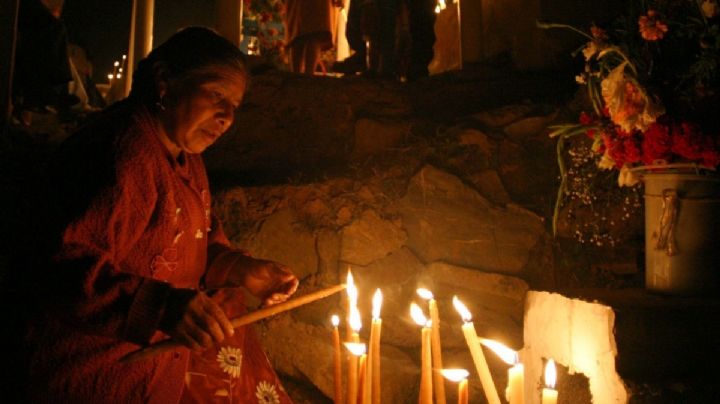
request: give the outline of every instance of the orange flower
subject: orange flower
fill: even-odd
[[[667,24],[660,20],[658,13],[654,10],[648,10],[647,15],[641,16],[639,19],[639,28],[642,38],[648,41],[654,41],[662,39],[668,30]]]

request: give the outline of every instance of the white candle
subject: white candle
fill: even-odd
[[[349,367],[348,372],[348,384],[347,403],[352,404],[357,403],[358,395],[358,385],[359,381],[358,370],[358,364],[359,358],[365,354],[366,350],[366,345],[362,343],[346,342],[345,345],[350,353]]]
[[[555,364],[551,358],[547,363],[545,369],[545,381],[546,387],[542,391],[542,404],[557,404],[558,392],[555,388],[557,374]]]
[[[453,382],[458,383],[458,393],[457,404],[468,404],[469,399],[468,382],[467,378],[469,374],[468,370],[462,369],[444,369],[440,372],[445,378]]]
[[[508,385],[506,391],[506,399],[511,404],[524,404],[524,367],[519,361],[517,352],[496,341],[485,339],[481,339],[481,343],[489,348],[499,356],[504,361],[512,366],[508,371]]]
[[[444,379],[440,371],[443,367],[442,360],[440,334],[440,324],[437,303],[432,292],[427,289],[421,288],[416,291],[421,298],[428,300],[430,319],[432,324],[431,339],[431,346],[434,389],[435,399],[436,404],[446,404],[444,384]]]
[[[420,307],[416,303],[411,303],[411,316],[416,323],[422,326],[421,333],[421,378],[420,387],[419,404],[432,404],[433,391],[432,378],[432,374],[431,341],[431,322],[425,316]]]
[[[364,402],[367,403],[379,404],[381,400],[380,365],[381,358],[380,351],[380,341],[382,321],[380,317],[380,313],[382,304],[382,293],[378,288],[373,296],[372,307],[372,319],[370,335],[369,351],[367,369],[368,381],[364,397]]]
[[[472,318],[470,313],[466,306],[455,296],[453,298],[453,304],[463,319],[464,323],[462,328],[468,347],[470,351],[484,391],[488,404],[499,404],[501,403],[481,347],[479,345],[478,338],[472,322]]]
[[[335,404],[342,404],[342,382],[341,359],[340,339],[338,325],[339,327],[339,316],[335,315],[332,315],[331,320],[333,327],[333,337],[334,359],[334,400]]]

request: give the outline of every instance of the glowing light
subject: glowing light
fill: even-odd
[[[118,72],[122,73],[123,72],[123,68],[119,68],[118,71]]]
[[[457,296],[453,296],[453,304],[456,309],[465,323],[472,321],[472,316],[470,312],[466,306],[461,302]]]
[[[111,80],[114,78],[114,75],[112,74],[108,74],[107,77],[110,81]]]
[[[422,299],[429,300],[434,298],[434,297],[433,293],[429,290],[424,288],[417,288],[416,292]]]
[[[115,67],[117,67],[121,64],[120,63],[119,61],[115,61],[114,64]]]
[[[378,319],[380,318],[380,314],[383,298],[382,292],[381,292],[379,288],[378,288],[374,294],[372,301],[372,318],[374,319]]]
[[[518,356],[517,352],[499,342],[492,340],[481,338],[479,342],[487,347],[500,357],[502,360],[508,364],[513,365],[518,363]]]
[[[332,315],[331,318],[331,322],[334,327],[337,327],[339,324],[340,320],[338,315]]]
[[[430,322],[424,314],[421,308],[415,303],[411,303],[410,312],[411,316],[416,323],[421,326],[429,326]]]
[[[364,343],[359,343],[345,342],[344,344],[347,349],[349,350],[352,355],[356,356],[360,356],[366,353],[366,344]]]
[[[117,79],[121,79],[122,78],[122,74],[117,74],[116,77]]]
[[[545,367],[544,377],[545,379],[545,383],[547,387],[552,389],[555,387],[557,375],[556,367],[554,362],[551,358],[547,363]]]
[[[435,13],[438,14],[439,14],[441,10],[439,6],[440,5],[436,5],[436,6],[434,10]]]
[[[359,332],[362,327],[362,325],[361,316],[359,311],[356,306],[351,308],[351,312],[349,317],[349,321],[351,328],[354,332]]]
[[[347,293],[351,306],[357,306],[358,294],[358,290],[354,282],[354,279],[352,275],[350,270],[348,270],[346,285],[347,283]]]
[[[469,372],[465,369],[455,368],[449,369],[442,369],[441,372],[444,377],[449,380],[453,382],[459,382],[465,379],[469,376]]]
[[[123,60],[127,59],[127,55],[123,54],[122,57]]]

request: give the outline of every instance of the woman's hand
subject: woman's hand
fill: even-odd
[[[248,260],[244,260],[244,268],[236,268],[236,270],[243,274],[241,284],[244,287],[252,294],[264,302],[262,303],[267,306],[277,304],[286,301],[297,289],[299,281],[289,268],[276,262],[248,257]]]
[[[166,333],[174,340],[194,350],[201,350],[209,348],[221,342],[226,338],[234,334],[233,326],[221,308],[203,292],[191,289],[173,289],[167,302],[165,312],[159,328]]]

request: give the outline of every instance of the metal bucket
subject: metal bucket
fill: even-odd
[[[646,288],[651,291],[671,295],[706,295],[717,291],[720,284],[720,178],[716,175],[707,175],[688,173],[664,173],[646,172],[641,175],[645,188],[645,206]]]

